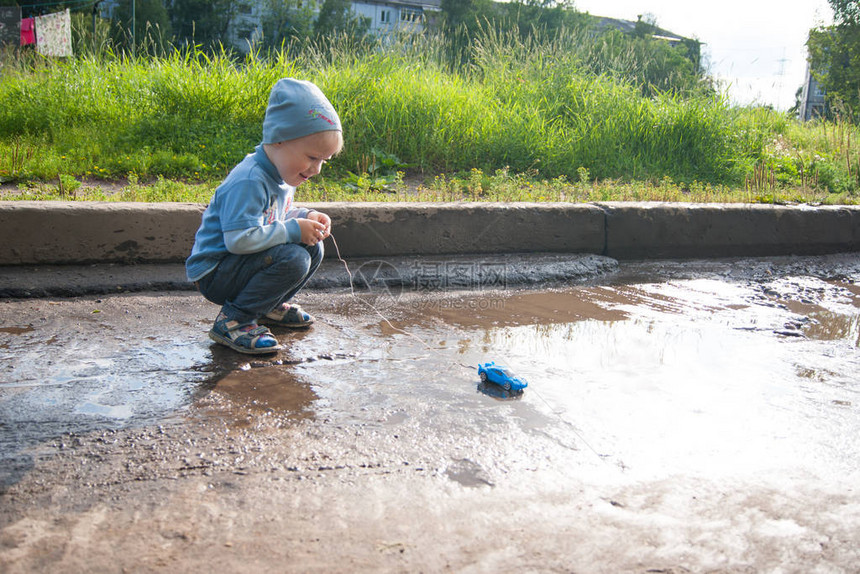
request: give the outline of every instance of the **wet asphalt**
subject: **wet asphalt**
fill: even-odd
[[[821,257],[625,262],[595,256],[366,260],[350,262],[353,283],[339,261],[328,263],[299,301],[319,319],[311,329],[275,333],[288,349],[274,356],[246,357],[214,344],[205,335],[218,309],[188,288],[176,266],[5,268],[0,278],[0,438],[0,565],[3,571],[196,571],[216,564],[228,571],[526,571],[641,572],[852,571],[860,561],[860,452],[854,439],[860,431],[860,254]],[[506,363],[531,383],[521,395],[480,383],[475,366],[488,360]]]

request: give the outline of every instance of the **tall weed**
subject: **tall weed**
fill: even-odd
[[[721,98],[693,88],[662,91],[635,74],[638,55],[611,40],[590,44],[580,35],[526,36],[488,31],[473,44],[469,65],[450,71],[450,47],[440,38],[409,35],[374,42],[335,37],[312,43],[292,42],[273,52],[252,52],[240,60],[227,51],[203,52],[195,47],[168,49],[158,56],[92,51],[61,62],[24,54],[0,54],[0,150],[38,149],[0,164],[0,178],[17,182],[28,178],[57,179],[59,175],[116,178],[134,174],[144,180],[162,177],[217,180],[258,143],[269,90],[278,78],[290,76],[316,81],[338,109],[345,127],[346,148],[329,166],[332,176],[357,177],[374,172],[378,158],[395,158],[399,168],[428,173],[511,173],[556,180],[599,180],[673,182],[690,187],[699,182],[760,188],[764,179],[777,185],[823,186],[834,191],[854,193],[860,180],[856,128],[846,122],[802,127],[782,114],[766,110],[732,108]]]

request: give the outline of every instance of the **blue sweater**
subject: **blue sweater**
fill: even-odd
[[[191,254],[186,261],[186,273],[189,281],[196,281],[211,272],[228,253],[241,254],[255,253],[280,244],[300,242],[301,231],[296,218],[306,217],[310,210],[291,206],[295,188],[285,183],[265,153],[262,145],[258,145],[253,153],[246,156],[228,175],[215,192],[202,217],[202,222],[197,232]]]

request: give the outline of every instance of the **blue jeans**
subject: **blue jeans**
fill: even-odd
[[[206,299],[222,306],[221,311],[226,318],[244,324],[254,321],[288,301],[303,287],[320,265],[324,254],[322,241],[314,246],[290,243],[279,245],[258,253],[238,255],[228,254],[214,270],[198,281],[198,288]]]

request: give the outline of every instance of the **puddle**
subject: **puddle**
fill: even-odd
[[[162,334],[138,337],[139,333],[114,323],[115,318],[107,310],[101,313],[105,320],[95,329],[87,325],[89,317],[53,319],[46,311],[64,313],[63,305],[48,306],[51,302],[39,301],[28,305],[39,308],[39,315],[27,329],[4,328],[0,334],[0,418],[5,424],[0,430],[0,486],[14,480],[32,464],[29,449],[63,435],[160,423],[187,408],[211,376],[211,357],[204,342],[174,337],[174,331],[161,327]],[[83,303],[67,303],[70,309],[82,308],[81,314],[91,312],[90,305]],[[124,313],[121,321],[130,321]]]
[[[477,390],[483,394],[501,401],[514,400],[521,399],[525,391],[523,390],[516,391],[512,390],[506,390],[502,387],[491,382],[482,383],[477,384]]]
[[[493,484],[485,472],[480,465],[468,459],[459,459],[451,462],[445,472],[447,478],[463,486],[468,487],[492,486]]]
[[[860,435],[860,306],[856,285],[801,276],[763,283],[699,279],[620,285],[606,285],[514,293],[442,294],[439,299],[405,298],[392,312],[394,328],[383,320],[375,325],[379,346],[358,356],[349,380],[322,364],[306,367],[321,400],[317,408],[334,421],[374,420],[380,410],[396,411],[402,423],[444,430],[454,436],[492,435],[557,438],[557,443],[588,452],[620,468],[646,476],[686,473],[709,476],[767,473],[807,473],[842,477],[860,474],[860,446],[845,438]],[[507,365],[531,383],[521,396],[511,397],[490,385],[481,385],[471,365],[491,360]],[[448,476],[459,483],[468,471],[454,466]]]
[[[535,293],[527,293],[505,297],[470,299],[446,299],[441,297],[439,301],[422,303],[415,305],[421,312],[435,314],[446,323],[467,328],[483,327],[492,328],[513,325],[538,323],[549,324],[568,323],[588,319],[611,321],[625,320],[628,314],[622,310],[609,308],[605,305],[607,298],[622,297],[615,292],[601,287],[588,290],[560,291],[550,291]]]
[[[21,335],[27,333],[33,332],[35,330],[33,326],[17,327],[11,326],[13,327],[0,327],[0,333],[6,333],[14,335]]]
[[[244,409],[255,411],[271,411],[286,415],[291,419],[298,420],[313,417],[312,404],[317,397],[308,383],[299,380],[291,369],[282,365],[273,365],[256,368],[248,368],[231,372],[219,380],[214,386],[213,391],[224,396],[239,410]]]
[[[398,449],[415,449],[404,458],[421,458],[420,452],[437,451],[453,461],[439,472],[464,487],[486,486],[496,465],[540,466],[552,448],[644,476],[684,473],[711,476],[768,473],[850,476],[860,475],[860,448],[852,438],[860,435],[860,277],[824,279],[806,275],[772,274],[770,266],[754,280],[739,280],[719,274],[638,281],[629,275],[622,282],[525,291],[404,293],[383,308],[386,321],[345,293],[315,293],[312,304],[319,323],[307,332],[281,335],[289,349],[272,358],[249,358],[210,343],[205,334],[213,310],[184,296],[166,306],[147,296],[115,297],[93,301],[4,303],[11,316],[22,316],[21,325],[0,328],[0,447],[6,467],[26,471],[28,449],[62,434],[157,423],[183,413],[203,396],[220,398],[212,411],[240,426],[261,414],[275,414],[279,425],[308,420],[314,424],[376,429],[417,439],[398,442]],[[523,394],[511,394],[479,381],[476,366],[489,360],[505,365],[530,382]]]

